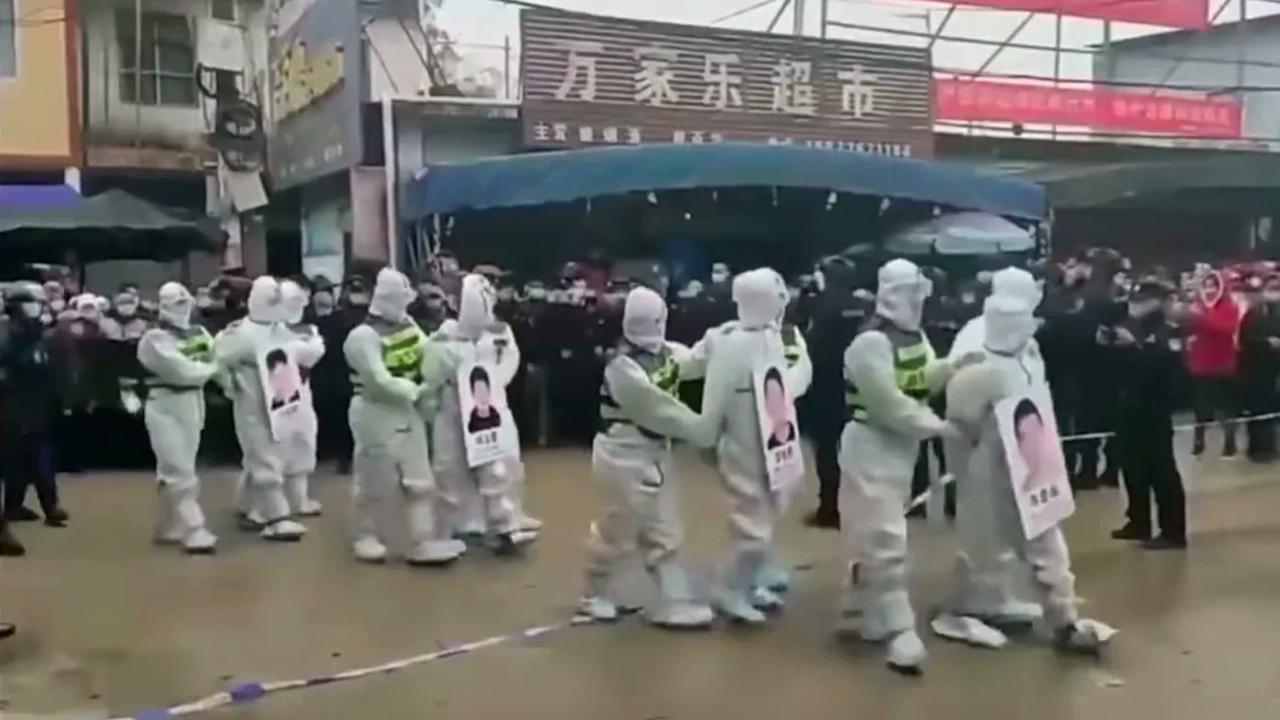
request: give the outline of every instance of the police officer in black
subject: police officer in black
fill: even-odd
[[[49,345],[40,318],[43,304],[32,288],[20,287],[6,295],[6,314],[9,318],[9,326],[0,346],[0,364],[4,377],[3,515],[8,522],[32,521],[41,517],[24,505],[27,488],[34,485],[43,513],[45,525],[62,528],[69,516],[60,506],[54,473],[58,461],[54,456],[53,423],[60,413],[60,394],[56,386]]]
[[[1165,285],[1153,280],[1142,280],[1129,297],[1127,316],[1114,324],[1100,326],[1095,337],[1101,357],[1117,382],[1111,388],[1116,395],[1116,442],[1128,498],[1127,524],[1111,534],[1114,539],[1140,541],[1146,548],[1156,550],[1186,548],[1185,495],[1180,474],[1174,457],[1172,419],[1172,380],[1181,357],[1179,346],[1163,316],[1165,303],[1170,291]],[[1150,497],[1155,495],[1160,535],[1152,537]]]
[[[831,257],[819,262],[818,273],[819,294],[812,304],[812,323],[807,337],[810,357],[813,367],[813,384],[806,398],[809,415],[809,433],[814,441],[819,489],[818,508],[805,520],[808,525],[821,528],[839,528],[838,492],[841,478],[838,455],[840,437],[847,419],[844,401],[844,352],[874,309],[873,303],[855,296],[857,277],[855,264],[844,257]]]
[[[1249,422],[1247,457],[1254,462],[1269,462],[1277,458],[1276,420],[1265,417],[1280,410],[1280,394],[1277,390],[1277,383],[1280,378],[1280,274],[1273,274],[1262,280],[1259,302],[1252,303],[1243,320],[1240,336],[1240,375],[1245,391],[1245,410],[1252,417],[1264,417]]]

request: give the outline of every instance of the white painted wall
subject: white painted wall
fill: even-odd
[[[198,148],[203,145],[203,134],[209,132],[213,114],[212,102],[202,102],[203,107],[142,106],[140,126],[135,105],[122,102],[119,88],[121,60],[119,47],[116,41],[115,12],[117,8],[133,9],[133,0],[81,0],[82,23],[85,30],[83,50],[88,70],[85,80],[88,92],[85,111],[90,137],[95,140],[132,141],[140,132],[149,145],[178,149]],[[240,24],[247,29],[248,77],[253,88],[245,88],[246,94],[261,101],[266,97],[267,15],[261,0],[240,0]],[[188,16],[193,24],[193,39],[198,37],[198,24],[210,17],[210,0],[143,0],[143,9]]]

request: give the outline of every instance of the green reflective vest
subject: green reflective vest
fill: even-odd
[[[926,376],[927,369],[935,360],[935,353],[922,331],[909,332],[890,327],[872,327],[878,329],[888,337],[893,345],[895,380],[898,389],[908,396],[923,403],[930,395]],[[866,422],[869,416],[865,403],[852,379],[846,377],[845,399],[849,417],[860,422]]]
[[[423,381],[422,368],[425,357],[425,346],[426,338],[416,323],[410,322],[404,327],[391,327],[383,323],[367,323],[377,331],[381,339],[381,357],[385,367],[393,377],[407,379],[418,384]],[[353,388],[358,391],[362,385],[359,378],[354,372],[351,377]]]
[[[656,354],[643,351],[627,345],[618,352],[634,360],[645,372],[651,381],[662,391],[674,397],[678,394],[680,379],[679,367],[669,347],[664,344],[662,350]],[[632,424],[621,408],[611,395],[607,381],[601,381],[599,412],[604,431],[614,423]],[[644,436],[654,439],[661,439],[660,435],[636,426]]]

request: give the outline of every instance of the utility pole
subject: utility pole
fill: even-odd
[[[135,136],[134,141],[135,147],[141,147],[142,137],[142,82],[143,72],[142,68],[143,20],[142,0],[134,0],[134,93],[135,115]]]
[[[827,29],[829,14],[829,0],[821,0],[820,12],[821,18],[820,17],[821,22],[820,37],[825,40],[827,36]]]
[[[797,36],[803,36],[805,33],[805,0],[794,0],[793,4],[794,20],[794,34]]]

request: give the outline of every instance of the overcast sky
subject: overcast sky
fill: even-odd
[[[502,51],[485,45],[500,46],[506,36],[518,46],[518,9],[493,0],[443,0],[439,21],[462,45],[462,49],[477,63],[501,67]],[[704,25],[761,0],[539,0],[540,4],[594,13]],[[946,3],[915,0],[830,0],[830,20],[919,32],[938,26],[946,12]],[[946,28],[946,35],[1002,40],[1026,17],[1026,13],[960,7]],[[989,66],[992,73],[1053,75],[1053,53],[1027,50],[1006,50]],[[935,45],[934,62],[936,67],[972,70],[982,65],[994,48],[941,40]],[[1083,48],[1102,41],[1102,21],[1066,18],[1063,22],[1063,47]],[[1037,45],[1053,45],[1056,19],[1044,13],[1033,18],[1015,42]],[[765,31],[782,0],[776,0],[768,5],[723,23],[719,26]],[[1061,57],[1061,73],[1063,78],[1088,79],[1091,75],[1091,57],[1065,54]],[[832,28],[829,36],[901,44],[916,44],[924,42],[913,38]],[[1112,36],[1116,39],[1163,31],[1159,28],[1114,23]],[[808,33],[818,34],[820,0],[807,0]],[[1247,4],[1250,16],[1280,12],[1280,6],[1256,1]],[[1230,4],[1221,19],[1238,18],[1240,0],[1228,0]],[[792,18],[788,13],[779,24],[779,30],[790,31]],[[1224,0],[1209,0],[1212,13]]]

